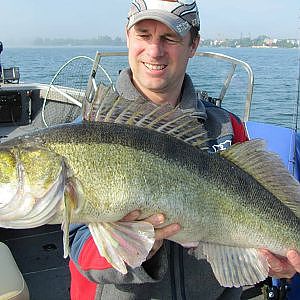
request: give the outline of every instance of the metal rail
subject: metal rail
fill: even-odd
[[[231,69],[228,73],[219,96],[220,102],[222,102],[230,84],[237,66],[239,65],[244,68],[244,69],[247,73],[248,76],[247,91],[245,102],[243,121],[245,122],[248,121],[250,113],[251,104],[253,92],[254,81],[254,77],[252,69],[249,64],[241,60],[220,53],[208,52],[198,52],[194,55],[197,56],[202,56],[225,61],[229,63],[231,63],[232,68]]]
[[[225,55],[220,53],[208,52],[203,52],[199,51],[201,52],[196,52],[195,56],[209,57],[210,58],[227,62],[231,64],[231,68],[226,77],[219,95],[217,105],[221,106],[221,103],[229,87],[237,66],[241,66],[247,73],[248,80],[247,85],[247,90],[245,102],[244,111],[243,121],[248,121],[250,113],[251,104],[253,92],[254,78],[252,69],[249,64],[243,61],[230,56]],[[128,56],[128,52],[97,52],[95,58],[93,67],[90,76],[88,85],[86,91],[86,99],[91,99],[95,92],[96,88],[95,81],[95,77],[97,70],[98,66],[101,66],[101,59],[105,57]]]

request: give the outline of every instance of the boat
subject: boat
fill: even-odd
[[[102,60],[117,57],[126,57],[128,52],[97,52],[94,59],[84,56],[79,56],[72,58],[61,66],[49,84],[26,84],[19,81],[20,77],[19,69],[14,67],[2,70],[2,75],[0,79],[0,142],[32,131],[61,123],[73,122],[80,118],[82,99],[93,97],[97,86],[97,77],[100,72],[109,84],[114,84],[114,78],[102,67]],[[68,259],[63,259],[63,252],[62,233],[60,225],[46,225],[37,228],[20,230],[0,229],[0,299],[12,299],[2,297],[1,292],[8,288],[8,279],[3,282],[4,277],[15,276],[19,280],[13,279],[17,286],[11,284],[16,294],[14,299],[28,299],[28,293],[31,299],[69,299],[69,293],[70,279],[68,267]],[[196,56],[227,62],[230,66],[217,97],[210,96],[208,92],[203,90],[197,91],[198,97],[203,100],[222,106],[224,98],[238,67],[244,70],[247,79],[246,84],[242,119],[245,123],[250,137],[261,137],[268,140],[270,149],[279,153],[290,171],[299,181],[300,138],[295,129],[291,129],[273,125],[249,121],[254,81],[254,76],[251,67],[245,62],[223,54],[211,52],[197,52]],[[74,84],[74,77],[68,72],[68,68],[72,65],[85,62],[90,68],[81,68],[85,79]],[[244,299],[262,299],[262,287],[265,282],[256,286],[244,288]],[[269,295],[282,292],[286,287],[286,282],[269,281],[267,287]],[[118,75],[118,69],[114,74]],[[70,80],[67,82],[61,78]],[[79,77],[77,72],[75,78]],[[271,137],[275,135],[276,139]],[[269,297],[268,299],[277,299]]]

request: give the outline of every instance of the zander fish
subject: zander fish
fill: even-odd
[[[216,153],[207,152],[207,140],[205,131],[197,119],[197,115],[192,109],[184,110],[167,105],[159,106],[144,100],[134,101],[126,100],[110,88],[100,85],[92,102],[85,101],[83,112],[83,123],[66,124],[37,131],[8,141],[0,145],[0,226],[8,228],[28,228],[50,223],[63,223],[65,256],[68,254],[68,227],[70,223],[84,223],[88,225],[100,253],[121,273],[127,273],[126,264],[136,268],[145,260],[154,243],[154,230],[152,225],[143,221],[131,222],[116,222],[134,209],[142,210],[142,218],[157,213],[164,213],[168,223],[180,223],[183,229],[170,239],[185,246],[193,245],[191,253],[199,258],[206,258],[211,265],[217,280],[224,286],[236,286],[251,285],[265,279],[268,274],[268,263],[257,249],[264,248],[284,257],[288,249],[300,250],[300,185],[288,172],[276,154],[267,152],[263,141],[256,140],[234,145],[227,150]]]

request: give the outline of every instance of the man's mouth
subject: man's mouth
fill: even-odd
[[[152,64],[144,62],[144,65],[150,70],[162,70],[166,68],[167,66],[168,65],[160,64],[161,65],[156,64]]]

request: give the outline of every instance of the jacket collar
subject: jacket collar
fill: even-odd
[[[205,107],[202,102],[198,98],[191,79],[189,75],[185,74],[183,85],[182,95],[181,100],[179,104],[179,107],[184,110],[187,109],[191,109],[194,111],[193,114],[196,117],[206,120],[207,116]],[[116,83],[116,88],[119,94],[120,94],[125,98],[129,100],[136,100],[140,98],[144,98],[137,90],[132,83],[132,71],[128,68],[121,72]]]

